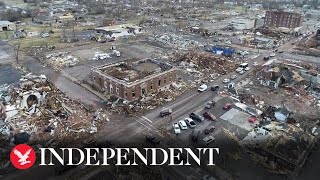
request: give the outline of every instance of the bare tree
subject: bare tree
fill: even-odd
[[[16,45],[14,45],[14,47],[15,59],[17,64],[19,64],[19,53],[21,49],[21,44],[20,39]]]

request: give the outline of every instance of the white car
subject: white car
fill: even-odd
[[[198,89],[199,92],[203,92],[209,87],[205,84],[202,84]]]
[[[182,130],[186,130],[187,129],[187,125],[185,121],[183,120],[181,120],[178,122],[180,127]]]
[[[238,67],[236,70],[236,72],[239,72],[243,70],[241,67]]]
[[[240,71],[239,74],[241,74],[241,75],[245,73],[245,71]]]
[[[180,128],[178,124],[179,123],[174,123],[173,125],[173,129],[175,134],[180,134],[181,132]]]
[[[226,79],[223,80],[223,83],[227,83],[231,81],[230,80],[226,78]]]
[[[245,71],[249,71],[250,69],[250,67],[246,67],[245,70]]]
[[[259,63],[255,62],[254,61],[253,66],[257,66],[258,64]]]
[[[270,56],[271,57],[275,57],[277,55],[275,53],[271,53]]]
[[[184,119],[187,125],[191,128],[195,128],[196,126],[195,122],[190,118],[186,118]]]
[[[232,75],[231,78],[233,80],[237,78],[237,75]]]

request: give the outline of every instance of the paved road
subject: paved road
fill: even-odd
[[[21,77],[21,73],[16,69],[10,65],[1,65],[0,63],[0,85],[5,84],[9,84],[9,85],[14,83],[18,83],[19,82]]]
[[[99,98],[75,83],[74,83],[59,73],[53,70],[48,67],[44,67],[41,63],[33,58],[28,56],[25,56],[23,62],[26,68],[31,72],[38,75],[43,74],[47,76],[49,80],[50,81],[59,89],[63,92],[65,93],[71,98],[75,100],[79,100],[85,104],[95,107],[97,107],[99,103],[100,99],[101,98]]]

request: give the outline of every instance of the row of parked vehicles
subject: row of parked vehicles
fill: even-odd
[[[198,141],[200,134],[200,130],[195,127],[197,126],[195,122],[195,121],[202,122],[206,119],[214,121],[216,118],[214,115],[208,112],[205,112],[201,115],[197,113],[190,113],[189,117],[179,121],[179,122],[173,124],[173,130],[176,135],[180,134],[182,130],[187,130],[188,128],[193,129],[192,136],[191,134],[191,139],[194,141]],[[204,145],[208,145],[211,143],[215,140],[215,138],[211,136],[207,136],[201,140]],[[204,134],[207,135],[208,135],[214,131],[215,129],[215,127],[214,126],[210,126],[204,130]]]

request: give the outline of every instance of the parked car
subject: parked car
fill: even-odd
[[[258,64],[259,63],[255,62],[254,61],[253,66],[257,66]]]
[[[213,126],[209,126],[211,127],[206,128],[204,132],[204,133],[208,135],[208,134],[212,133],[215,129],[215,127]]]
[[[279,51],[277,52],[279,53],[283,53],[285,51],[281,50]]]
[[[163,117],[171,114],[172,112],[172,110],[167,108],[163,108],[160,113],[160,116]]]
[[[173,129],[175,134],[180,134],[181,132],[180,128],[178,124],[179,123],[174,123],[173,125]]]
[[[208,88],[206,84],[202,84],[198,89],[199,92],[203,92]]]
[[[241,75],[245,73],[245,71],[240,71],[239,74]]]
[[[154,145],[159,145],[160,143],[160,141],[159,140],[154,137],[156,136],[146,136],[146,141],[151,144]]]
[[[233,106],[229,103],[228,103],[224,105],[223,108],[224,110],[228,110],[232,108],[230,107]]]
[[[192,113],[188,116],[192,119],[200,122],[204,121],[204,117],[196,113]]]
[[[186,130],[187,129],[187,125],[185,121],[183,120],[181,120],[178,122],[180,127],[182,130]]]
[[[194,129],[192,133],[192,136],[191,137],[193,141],[198,141],[199,136],[200,132],[200,130],[198,129]]]
[[[217,91],[219,89],[219,85],[213,85],[215,86],[211,87],[211,91]]]
[[[230,80],[226,78],[226,79],[223,80],[223,83],[228,83]]]
[[[237,75],[232,75],[231,78],[233,80],[237,78]]]
[[[243,70],[243,68],[239,67],[236,69],[236,72],[239,72]]]
[[[268,56],[266,56],[262,59],[265,61],[269,60],[271,58]]]
[[[270,56],[271,57],[275,57],[277,55],[275,53],[271,53]]]
[[[216,117],[212,114],[208,112],[204,112],[203,115],[203,117],[209,120],[213,120],[211,121],[216,120]]]
[[[215,105],[215,101],[208,101],[205,106],[206,109],[210,109],[211,107]]]
[[[202,139],[203,144],[207,146],[211,143],[214,142],[215,138],[211,136],[208,136]]]
[[[251,123],[253,123],[257,120],[254,118],[250,118],[247,120]]]
[[[245,70],[245,71],[249,71],[250,69],[250,67],[246,67]]]
[[[187,125],[191,128],[195,128],[196,126],[195,122],[190,118],[185,118],[185,121]]]

